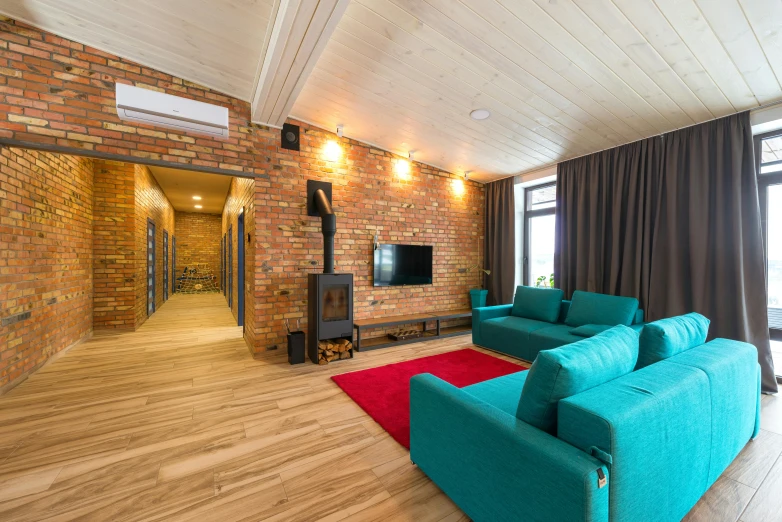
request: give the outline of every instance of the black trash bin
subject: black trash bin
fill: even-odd
[[[288,352],[288,360],[290,364],[299,364],[305,362],[305,333],[302,331],[295,331],[287,334]]]

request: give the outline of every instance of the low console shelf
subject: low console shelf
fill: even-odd
[[[354,328],[357,333],[354,348],[358,351],[363,351],[448,337],[467,334],[471,332],[471,325],[461,325],[445,327],[441,326],[442,321],[472,317],[472,309],[458,309],[427,313],[380,317],[370,319],[354,320]],[[362,333],[369,329],[384,328],[413,324],[421,324],[423,328],[421,337],[398,340],[391,340],[386,336],[362,339]],[[427,329],[427,323],[435,322],[435,329]]]

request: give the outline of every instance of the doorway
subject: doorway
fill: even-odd
[[[769,335],[772,341],[771,346],[777,378],[782,378],[782,130],[771,133],[755,136],[755,151],[759,201],[761,210],[761,220],[766,263]]]
[[[237,240],[238,282],[237,287],[238,293],[237,297],[238,313],[238,326],[244,326],[244,275],[245,271],[244,240],[244,208],[241,208],[237,221]]]
[[[155,294],[156,278],[155,264],[156,259],[155,250],[155,224],[152,219],[148,219],[147,236],[147,313],[150,317],[155,311],[155,302],[156,292]]]
[[[176,268],[176,237],[172,235],[172,251],[171,268],[171,272],[173,276],[171,283],[171,290],[172,296],[176,291],[176,283],[177,279]]]

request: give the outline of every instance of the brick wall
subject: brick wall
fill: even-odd
[[[94,160],[93,248],[94,264],[93,291],[93,325],[94,329],[109,328],[134,329],[136,325],[135,312],[135,262],[136,251],[135,224],[135,166],[130,163],[99,160]]]
[[[222,233],[222,218],[220,214],[210,214],[191,212],[182,212],[175,212],[177,247],[176,273],[181,274],[185,267],[193,263],[207,263],[212,271],[219,279],[220,275],[220,245]]]
[[[256,352],[284,343],[284,318],[306,317],[306,273],[320,265],[322,242],[318,218],[307,217],[304,208],[307,178],[334,182],[334,205],[338,220],[336,259],[338,269],[356,274],[355,310],[358,317],[468,306],[468,290],[481,284],[478,272],[460,273],[459,268],[482,262],[484,191],[481,184],[464,181],[458,176],[415,162],[406,178],[394,173],[394,164],[400,159],[393,154],[302,124],[302,152],[279,149],[279,130],[249,123],[250,104],[13,21],[0,22],[0,109],[0,137],[94,152],[120,154],[143,161],[160,160],[195,166],[237,171],[255,176],[253,205],[256,209],[250,254],[254,262],[253,271],[246,308],[254,311],[244,335]],[[129,83],[228,107],[231,138],[221,141],[152,127],[119,122],[114,109],[114,82]],[[375,288],[371,286],[372,235],[377,230],[381,242],[432,244],[435,252],[435,285],[421,287]],[[344,154],[333,164],[322,159],[322,148],[328,140],[339,141]]]
[[[238,250],[238,220],[240,213],[244,213],[245,227],[243,240],[245,247],[245,284],[244,293],[245,299],[244,316],[245,338],[249,346],[255,346],[257,331],[256,320],[265,320],[268,303],[257,300],[254,289],[257,272],[256,263],[256,222],[252,217],[255,213],[255,199],[257,180],[242,178],[233,178],[230,185],[222,215],[222,233],[227,236],[230,230],[232,239],[230,245],[233,252],[231,262],[233,269],[231,310],[234,316],[238,321],[238,300],[239,290],[238,265],[239,261]],[[246,241],[249,233],[251,242]]]
[[[43,364],[48,358],[89,335],[92,328],[92,221],[93,187],[92,160],[83,158],[1,147],[0,152],[0,389],[7,388]]]
[[[147,309],[147,234],[148,220],[151,219],[155,225],[155,304],[158,311],[165,301],[164,286],[164,265],[168,264],[170,270],[171,251],[169,246],[169,255],[167,263],[164,257],[163,240],[164,232],[168,233],[169,241],[175,233],[175,215],[173,207],[150,171],[145,165],[135,165],[135,235],[136,240],[135,245],[136,274],[135,279],[135,308],[136,328],[142,325],[148,316]],[[169,274],[169,298],[171,285],[170,272]]]

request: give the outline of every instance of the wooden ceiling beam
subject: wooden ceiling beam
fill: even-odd
[[[278,128],[282,126],[325,46],[347,7],[349,0],[276,0],[270,20],[270,27],[266,32],[266,40],[261,57],[251,98],[253,122]]]

